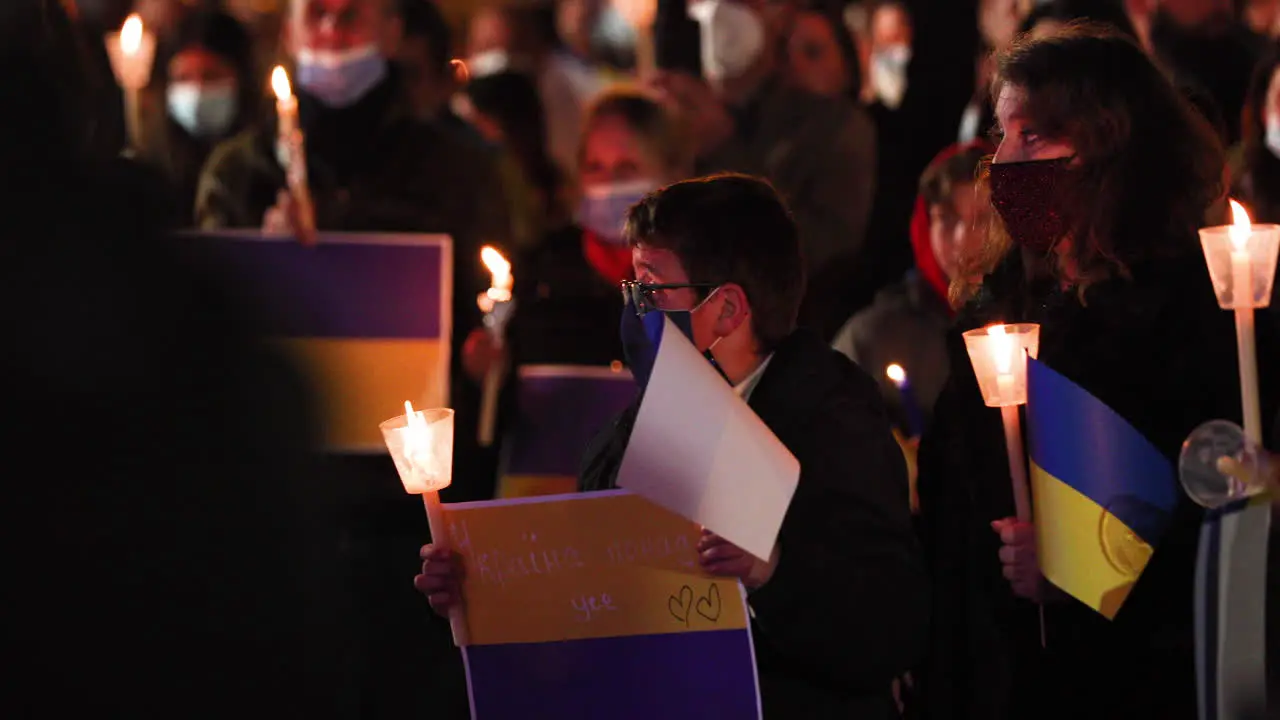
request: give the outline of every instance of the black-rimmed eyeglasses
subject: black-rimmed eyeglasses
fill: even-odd
[[[650,311],[664,311],[670,308],[663,308],[656,298],[656,294],[668,290],[690,289],[713,291],[720,286],[712,283],[643,283],[635,281],[622,281],[621,286],[624,303],[630,301],[634,304],[637,314],[642,317]]]

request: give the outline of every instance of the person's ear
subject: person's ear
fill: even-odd
[[[726,283],[716,292],[720,297],[720,307],[716,318],[715,329],[717,337],[727,337],[749,320],[751,312],[749,302],[744,290],[737,283]]]

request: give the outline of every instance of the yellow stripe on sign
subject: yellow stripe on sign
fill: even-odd
[[[419,408],[445,407],[448,402],[448,347],[439,340],[309,339],[282,340],[307,372],[315,388],[319,391],[325,423],[326,446],[331,450],[354,451],[386,451],[378,425],[385,420],[403,414],[405,401],[410,400]]]
[[[1109,619],[1114,618],[1151,556],[1153,550],[1123,522],[1090,499],[1031,462],[1031,470],[1039,560],[1042,573],[1052,583]]]
[[[500,477],[498,497],[505,499],[546,496],[573,493],[577,491],[577,479],[571,476],[551,475],[523,475],[513,474]]]
[[[696,548],[700,527],[639,497],[620,493],[588,494],[445,506],[455,548],[462,557],[464,569],[462,592],[469,637],[474,644],[557,642],[567,640],[747,628],[745,604],[737,580],[706,576],[698,566]]]

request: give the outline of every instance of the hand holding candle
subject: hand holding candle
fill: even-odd
[[[286,178],[292,204],[290,223],[299,240],[305,245],[313,245],[316,240],[315,213],[309,189],[306,159],[305,138],[298,124],[298,102],[292,91],[287,73],[282,66],[276,66],[271,77],[271,84],[277,99],[277,113],[278,125],[277,142],[285,161]]]
[[[406,415],[387,420],[380,425],[386,443],[406,492],[423,496],[434,546],[446,551],[452,550],[451,534],[437,493],[451,484],[454,425],[454,411],[446,408],[414,412],[411,402],[405,401]],[[466,625],[461,606],[450,608],[449,617],[456,646],[467,645]]]
[[[514,306],[512,291],[514,284],[510,263],[494,248],[487,246],[481,250],[481,259],[491,275],[491,286],[476,299],[479,307],[484,314],[484,323],[496,351],[501,351],[505,341],[505,328]],[[478,442],[481,447],[489,447],[493,444],[497,404],[506,370],[504,362],[491,363],[485,376],[482,395],[481,413],[478,430]]]
[[[1015,324],[1011,325],[995,325],[965,332],[963,336],[986,406],[1001,408],[1017,521],[1028,524],[1032,522],[1032,508],[1027,476],[1027,460],[1024,452],[1020,418],[1018,407],[1027,403],[1027,357],[1037,357],[1039,346],[1039,324]],[[1043,608],[1040,610],[1040,627],[1042,647],[1046,642]],[[1016,529],[1000,528],[1001,538],[1006,542]]]
[[[131,142],[135,148],[139,146],[141,136],[140,93],[149,83],[155,56],[156,46],[155,36],[146,30],[139,15],[135,13],[128,17],[119,32],[107,35],[105,43],[109,59],[117,82],[124,91],[127,130]]]

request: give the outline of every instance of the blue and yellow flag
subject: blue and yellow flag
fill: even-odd
[[[1028,364],[1028,399],[1027,412],[1031,462],[1031,477],[1040,566],[1048,581],[1113,620],[1156,549],[1177,501],[1177,482],[1173,464],[1126,420],[1085,390],[1033,358]]]
[[[290,350],[320,394],[325,421],[326,446],[332,451],[386,453],[378,424],[401,413],[407,399],[420,407],[440,407],[448,404],[452,271],[451,240],[447,236],[364,233],[321,233],[316,247],[305,247],[292,238],[240,231],[222,231],[206,236],[218,242],[232,268],[260,297],[264,330]]]
[[[702,531],[698,525],[627,492],[617,491],[444,505],[456,551],[467,569],[461,584],[469,645],[462,649],[473,716],[477,720],[527,720],[531,718],[607,718],[611,720],[758,720],[762,717],[746,594],[737,579],[709,576],[699,568],[696,546]]]
[[[605,367],[537,365],[519,367],[518,417],[508,435],[500,471],[499,498],[526,497],[576,492],[578,473],[586,447],[636,397],[637,391],[630,371]]]

